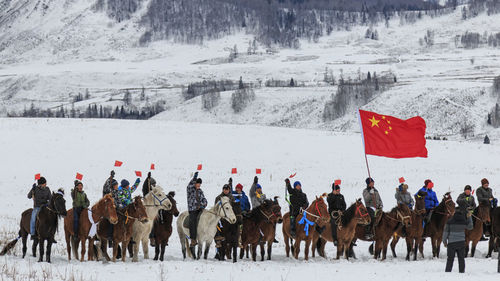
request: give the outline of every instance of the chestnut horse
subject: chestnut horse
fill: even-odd
[[[423,237],[430,237],[432,246],[433,257],[439,258],[440,249],[444,228],[448,219],[454,215],[455,211],[455,204],[449,192],[447,192],[438,206],[434,210],[431,218],[429,222],[425,225]],[[419,250],[423,257],[423,247],[424,243],[421,243],[419,249]]]
[[[92,223],[89,218],[89,209],[85,208],[82,211],[80,216],[78,234],[75,236],[73,224],[74,223],[73,216],[73,209],[68,210],[68,213],[64,220],[64,226],[66,245],[67,246],[68,260],[71,260],[71,252],[72,248],[75,259],[78,259],[78,249],[80,242],[82,246],[80,261],[84,261],[84,256],[86,251],[85,244],[88,238],[89,242],[88,247],[89,247],[88,256],[89,261],[94,260],[95,255],[93,246],[95,238],[95,234],[91,235],[90,232],[92,225]],[[105,219],[116,225],[118,221],[114,200],[111,194],[107,194],[90,208],[91,218],[96,225]]]
[[[345,259],[349,259],[350,246],[355,235],[355,229],[358,224],[366,225],[371,223],[371,219],[366,208],[360,198],[348,208],[344,212],[340,212],[336,218],[337,236],[337,254],[336,259],[340,259],[340,255],[344,254]],[[319,245],[318,251],[319,255],[326,258],[324,250],[326,243],[326,241],[333,242],[332,231],[332,223],[326,225],[324,230],[320,233],[316,230],[313,235],[312,250],[312,254],[314,258],[316,246]],[[322,239],[321,243],[317,244],[319,239]]]
[[[122,256],[122,261],[125,262],[126,258],[126,254],[125,252],[131,239],[133,230],[133,225],[136,220],[143,222],[147,222],[148,219],[145,207],[140,196],[136,196],[131,204],[120,210],[116,211],[118,215],[118,222],[113,227],[113,235],[112,239],[113,245],[113,250],[112,261],[116,263],[116,259],[118,252],[118,244],[121,243],[123,251]],[[104,220],[97,226],[97,235],[99,239],[98,251],[100,257],[104,257],[107,261],[111,260],[108,255],[106,247],[108,240],[109,229],[111,226],[110,221]]]
[[[373,252],[375,259],[379,259],[382,253],[382,261],[386,259],[387,249],[389,241],[393,234],[401,226],[409,227],[411,224],[411,211],[406,204],[399,204],[389,212],[383,212],[379,219],[379,223],[375,227],[375,231],[373,240],[367,240],[365,237],[365,227],[358,225],[356,227],[355,238],[365,241],[375,241],[375,248]],[[372,249],[373,245],[369,247]]]
[[[274,240],[273,230],[268,229],[268,224],[273,226],[278,222],[282,220],[279,204],[277,207],[274,201],[266,200],[260,205],[252,210],[248,217],[243,217],[243,223],[241,235],[241,242],[242,248],[240,251],[240,259],[242,259],[246,248],[250,245],[252,256],[252,260],[256,262],[256,250],[258,245],[261,244],[261,257],[263,261],[263,241]],[[270,257],[270,252],[268,252],[268,253]]]
[[[267,260],[271,260],[272,246],[274,242],[275,237],[276,233],[276,223],[280,224],[284,221],[281,212],[281,208],[279,204],[276,196],[273,201],[271,201],[272,206],[271,209],[272,213],[268,216],[264,214],[266,216],[266,220],[262,222],[259,226],[259,228],[263,235],[262,235],[260,243],[261,257],[261,261],[264,261],[265,251],[264,247],[267,243]]]
[[[304,256],[305,260],[308,260],[309,249],[315,232],[317,227],[321,228],[330,223],[330,216],[323,198],[327,196],[324,193],[323,195],[315,199],[306,210],[302,210],[296,219],[296,234],[293,239],[290,233],[290,214],[286,213],[283,217],[283,226],[282,228],[285,245],[286,256],[289,257],[290,249],[290,244],[295,240],[292,249],[293,254],[295,259],[298,259],[300,250],[300,245],[301,241],[305,241],[305,245]],[[306,220],[304,224],[300,224],[300,223],[304,217],[304,212]],[[313,225],[309,225],[308,221],[314,224]],[[307,226],[308,228],[308,232],[306,232]]]
[[[410,259],[410,254],[413,250],[413,260],[417,260],[417,254],[419,247],[422,242],[422,237],[424,228],[423,225],[423,221],[426,213],[425,206],[425,196],[428,194],[425,192],[420,192],[414,195],[415,201],[415,210],[413,210],[411,216],[412,222],[411,226],[405,228],[405,233],[403,233],[403,228],[399,228],[393,236],[391,244],[391,248],[393,257],[397,257],[395,250],[395,247],[398,242],[400,238],[405,238],[407,247],[407,253],[406,260],[409,261]]]
[[[176,192],[171,191],[173,192],[169,192],[167,196],[171,203],[171,209],[167,210],[160,210],[157,217],[154,220],[154,226],[153,228],[155,240],[155,253],[154,260],[158,260],[158,257],[162,262],[164,259],[165,248],[168,244],[168,241],[172,233],[172,228],[173,216],[178,217],[179,213],[174,197]],[[159,252],[161,247],[161,253]]]
[[[481,202],[478,207],[477,206],[472,215],[472,219],[474,224],[473,230],[465,230],[465,234],[466,244],[465,254],[466,258],[468,255],[470,242],[472,242],[472,246],[470,256],[474,257],[476,246],[481,238],[483,233],[483,224],[489,225],[491,223],[490,212],[490,208],[491,208],[489,204],[485,204]]]

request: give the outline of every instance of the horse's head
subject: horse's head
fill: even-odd
[[[443,200],[441,201],[440,205],[443,204],[447,215],[449,217],[453,216],[455,212],[455,203],[452,198],[450,192],[446,192],[443,196]]]
[[[148,206],[159,206],[161,209],[166,210],[171,210],[172,206],[172,204],[169,198],[164,192],[162,188],[160,186],[156,185],[157,186],[152,187],[151,191],[144,197],[144,203]]]
[[[491,224],[490,209],[490,204],[484,203],[485,202],[480,202],[479,206],[477,208],[477,212],[476,214],[477,216],[484,224],[489,225]]]
[[[273,205],[272,206],[272,210],[273,214],[278,218],[276,220],[278,224],[283,222],[283,219],[281,211],[281,207],[277,199],[280,197],[276,196],[275,195],[273,202],[272,200]]]
[[[113,198],[111,194],[106,194],[103,198],[96,203],[92,208],[92,212],[98,214],[102,217],[106,219],[112,224],[116,224],[118,221],[118,217],[116,211],[116,206]]]
[[[179,215],[179,212],[177,208],[177,204],[175,198],[174,200],[175,194],[175,193],[176,192],[172,191],[168,193],[167,196],[169,199],[172,205],[171,209],[168,211],[176,217]]]
[[[356,208],[355,213],[355,217],[358,221],[359,224],[362,224],[367,225],[371,223],[371,218],[366,208],[362,202],[361,198],[358,198],[355,203]]]
[[[235,223],[241,224],[242,222],[242,212],[241,205],[239,201],[231,201],[231,205],[234,213],[237,219],[237,222]]]
[[[128,206],[127,205],[127,210],[130,216],[137,219],[139,221],[144,223],[148,221],[148,218],[144,204],[143,204],[141,196],[136,196],[134,199],[133,203]]]
[[[315,221],[319,227],[323,227],[324,226],[328,223],[330,222],[330,215],[328,212],[327,206],[323,198],[327,196],[326,192],[324,194],[319,197],[317,195],[316,198],[307,209],[307,212],[316,216],[316,220]]]
[[[229,198],[225,196],[224,196],[216,203],[216,207],[217,213],[221,218],[226,220],[227,221],[231,224],[235,224],[237,220],[232,208],[231,203]]]
[[[426,213],[425,204],[425,198],[427,195],[427,193],[423,191],[419,191],[415,196],[414,194],[415,204],[415,211],[417,214],[421,214],[421,215]]]
[[[67,214],[66,205],[66,201],[64,198],[64,191],[63,189],[59,189],[58,192],[54,193],[53,191],[52,195],[51,204],[55,212],[56,210],[57,215],[62,216],[66,216]]]
[[[411,225],[411,216],[412,214],[410,208],[405,204],[400,203],[397,207],[397,214],[398,218],[402,224],[406,227],[412,226]]]

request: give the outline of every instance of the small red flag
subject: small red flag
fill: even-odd
[[[341,181],[342,180],[338,179],[334,181],[334,185],[341,185]]]
[[[123,162],[116,160],[114,166],[116,167],[120,167],[123,163]]]
[[[296,173],[292,174],[288,177],[291,178],[292,178],[296,176]]]
[[[237,168],[232,168],[231,173],[233,174],[237,174]]]
[[[77,172],[76,175],[76,179],[80,180],[80,182],[83,178],[83,174],[81,174]]]
[[[202,164],[198,164],[197,169],[198,171],[202,170]]]
[[[256,169],[256,174],[261,174],[262,172],[262,170],[260,169]]]
[[[155,164],[151,164],[150,169],[151,170],[155,170]]]
[[[138,177],[142,177],[142,172],[140,171],[135,171],[136,176]]]
[[[472,190],[471,194],[474,195],[474,191],[476,190]]]
[[[404,183],[405,181],[404,177],[400,177],[399,179],[399,183]]]
[[[36,174],[35,175],[35,180],[39,180],[41,177],[40,173]]]
[[[373,112],[359,110],[359,116],[362,129],[362,133],[366,154],[394,158],[427,157],[428,153],[426,146],[425,131],[426,133],[426,124],[424,119],[418,116],[405,120],[399,119],[391,116],[378,114]]]

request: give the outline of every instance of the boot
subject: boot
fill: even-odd
[[[223,236],[216,236],[214,239],[216,243],[216,248],[218,248],[222,247],[222,242],[225,240]]]
[[[372,225],[367,225],[365,228],[365,239],[368,240],[372,240],[374,235],[373,234],[372,229]]]
[[[191,239],[190,247],[194,247],[198,244],[196,239]]]

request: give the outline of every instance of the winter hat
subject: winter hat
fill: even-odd
[[[202,184],[202,179],[201,178],[197,178],[196,181],[197,184]]]
[[[117,181],[113,179],[113,181],[111,183],[111,187],[115,187],[113,186],[118,185],[118,182]]]
[[[332,189],[333,191],[338,190],[340,190],[340,186],[338,185],[332,184]]]
[[[374,180],[370,177],[365,180],[365,181],[367,185],[368,185],[373,182],[374,184]]]
[[[472,190],[471,186],[470,185],[466,185],[464,188],[464,192],[466,190]]]
[[[42,178],[38,179],[37,184],[38,182],[38,185],[46,184],[47,181],[46,180],[44,177],[40,177]]]
[[[401,191],[406,190],[408,189],[408,185],[404,183],[402,183],[399,187],[400,192]]]
[[[223,190],[230,190],[230,186],[227,184],[226,183],[223,187]]]
[[[256,187],[256,189],[262,189],[261,185],[259,184],[257,184]]]
[[[433,183],[432,182],[430,179],[428,179],[424,181],[424,186],[428,188],[432,188],[433,187]]]
[[[301,186],[301,185],[300,181],[295,181],[293,185],[295,189],[297,186]]]
[[[244,190],[243,189],[243,185],[242,185],[239,183],[238,183],[235,188],[236,189]]]
[[[81,184],[83,185],[83,183],[81,181],[77,180],[75,180],[74,183],[75,187],[76,187]]]
[[[129,185],[129,181],[128,181],[125,179],[124,178],[121,182],[121,186],[124,187],[130,186]]]
[[[481,185],[489,184],[489,181],[485,178],[484,177],[481,181]]]

